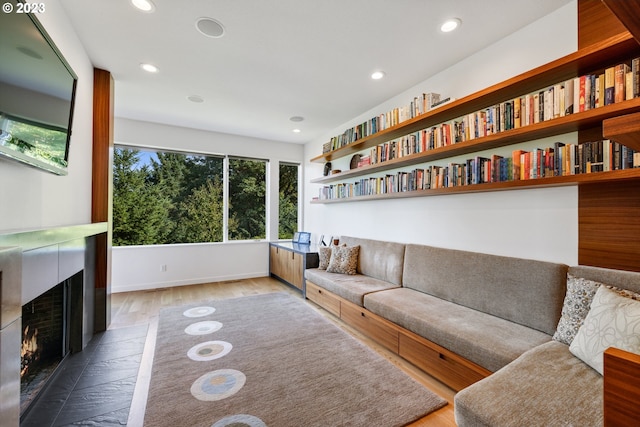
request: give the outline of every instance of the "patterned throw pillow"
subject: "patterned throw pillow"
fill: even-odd
[[[603,286],[623,297],[629,298],[640,301],[640,295],[631,291],[603,284],[592,280],[581,278],[568,274],[567,281],[567,289],[560,319],[556,331],[553,336],[554,340],[570,345],[582,325],[590,310],[593,299],[599,287]]]
[[[322,270],[326,270],[329,264],[330,259],[332,251],[332,247],[330,246],[323,246],[318,248],[319,262],[319,264],[318,269]]]
[[[360,246],[340,246],[338,247],[333,247],[328,267],[327,268],[327,272],[355,275],[356,273],[359,252]]]
[[[582,360],[602,375],[603,371],[603,352],[610,347],[614,347],[634,353],[640,354],[640,302],[623,296],[602,285],[597,291],[593,299],[590,310],[569,348],[572,354]]]
[[[555,333],[553,337],[554,340],[570,345],[588,313],[594,296],[601,283],[590,280],[575,277],[569,274],[567,279],[567,288],[560,319]]]

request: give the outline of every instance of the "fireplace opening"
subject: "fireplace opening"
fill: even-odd
[[[77,315],[78,309],[82,312],[82,271],[50,289],[26,304],[22,308],[22,322],[21,361],[20,369],[21,385],[20,414],[24,415],[32,403],[36,400],[38,395],[53,377],[58,367],[67,355],[74,350],[74,337],[82,327],[82,317]]]

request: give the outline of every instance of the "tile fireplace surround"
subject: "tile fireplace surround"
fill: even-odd
[[[107,223],[98,223],[52,229],[0,234],[0,415],[3,426],[18,427],[20,420],[20,349],[22,337],[22,306],[44,292],[84,269],[84,277],[82,303],[82,330],[75,339],[75,351],[81,350],[92,338],[94,331],[94,318],[96,311],[96,304],[101,304],[106,297],[104,290],[95,289],[94,269],[96,253],[95,236],[107,232]]]

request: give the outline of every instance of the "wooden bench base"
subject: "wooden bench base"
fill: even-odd
[[[462,389],[490,375],[490,371],[410,331],[332,293],[307,280],[306,285],[306,297],[313,302],[342,320],[347,324],[442,382],[457,391]]]

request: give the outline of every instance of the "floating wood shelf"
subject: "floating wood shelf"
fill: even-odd
[[[389,193],[331,199],[315,199],[310,202],[314,204],[324,204],[354,202],[377,200],[407,198],[459,194],[500,191],[533,188],[545,188],[569,186],[600,182],[612,182],[640,178],[640,168],[603,172],[585,173],[581,174],[549,177],[534,179],[487,183],[442,188]]]
[[[374,164],[318,178],[312,179],[311,183],[323,183],[334,182],[364,175],[451,157],[510,145],[517,143],[600,126],[603,120],[608,118],[612,120],[617,119],[620,114],[635,112],[638,118],[636,122],[637,129],[640,133],[640,98],[630,100],[534,124],[516,129],[501,132],[485,137],[459,143]],[[619,139],[611,138],[640,152],[640,143],[636,144],[638,148],[631,146]],[[636,135],[640,139],[640,134]]]

